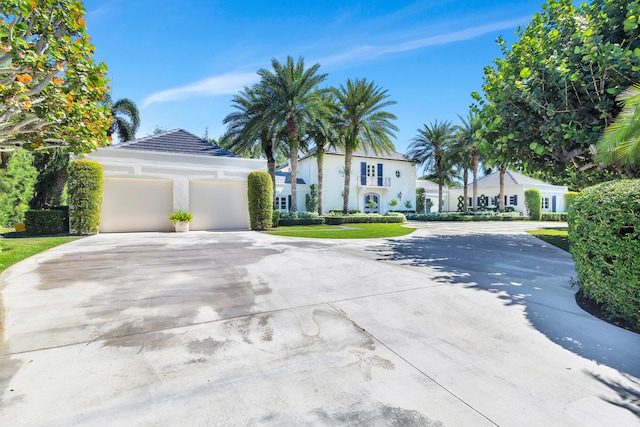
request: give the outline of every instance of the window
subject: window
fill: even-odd
[[[276,209],[281,210],[287,210],[287,197],[276,197]]]
[[[395,172],[395,176],[398,178],[400,178],[401,174],[399,170],[396,170]]]
[[[367,177],[376,177],[376,168],[375,164],[367,164]]]
[[[542,197],[542,209],[549,209],[549,199],[548,197],[544,197],[543,199]]]

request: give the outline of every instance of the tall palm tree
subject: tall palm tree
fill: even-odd
[[[481,127],[481,123],[479,114],[473,111],[469,111],[468,116],[465,118],[458,116],[463,124],[457,127],[457,137],[464,147],[466,147],[471,157],[471,168],[473,176],[473,185],[472,210],[477,211],[478,190],[477,185],[479,163],[481,158],[481,153],[479,147],[480,139],[476,136]],[[467,196],[466,191],[467,185],[465,179],[465,194],[464,196],[466,204]]]
[[[121,142],[133,140],[140,124],[139,112],[135,103],[126,97],[113,102],[110,94],[106,94],[105,103],[110,106],[111,113],[113,118],[111,125],[107,131],[107,136],[111,137],[115,132]]]
[[[272,71],[265,69],[261,69],[257,72],[261,79],[261,109],[263,109],[264,120],[276,128],[283,126],[286,132],[291,164],[291,210],[297,210],[297,163],[301,140],[300,136],[305,133],[303,129],[306,122],[312,121],[317,109],[318,97],[313,95],[314,91],[319,84],[326,79],[327,74],[317,74],[320,65],[316,64],[305,70],[303,58],[299,58],[295,63],[290,55],[284,64],[272,59]]]
[[[608,165],[617,165],[625,170],[626,174],[631,177],[640,172],[640,85],[634,85],[619,95],[617,100],[623,104],[623,108],[614,121],[605,131],[597,145],[597,152],[596,159]]]
[[[288,155],[286,148],[282,143],[282,139],[268,122],[264,120],[263,112],[260,105],[260,86],[255,86],[251,88],[245,87],[243,91],[233,97],[231,102],[236,111],[229,114],[223,119],[223,123],[227,126],[227,130],[221,139],[221,146],[237,154],[254,158],[264,156],[267,161],[268,171],[271,177],[275,198],[275,180],[276,158]]]
[[[338,104],[339,126],[344,145],[345,157],[343,203],[343,214],[348,213],[351,166],[353,152],[360,147],[370,148],[375,154],[392,152],[396,149],[390,139],[395,137],[395,132],[399,129],[390,121],[396,119],[395,115],[385,110],[388,106],[395,105],[395,101],[388,100],[389,96],[386,91],[375,85],[373,81],[369,82],[365,79],[358,79],[354,80],[348,79],[346,83],[333,91]]]
[[[323,215],[323,175],[324,155],[327,149],[331,147],[335,148],[338,144],[338,136],[337,107],[334,94],[328,92],[316,92],[315,95],[319,97],[318,112],[312,121],[308,123],[306,131],[306,138],[312,143],[316,151],[315,155],[317,162],[318,184],[318,215]],[[306,146],[312,146],[308,142]]]
[[[443,201],[443,195],[444,175],[448,158],[448,151],[452,142],[454,129],[452,125],[449,121],[443,122],[436,121],[428,125],[424,123],[423,128],[417,130],[418,135],[413,138],[408,150],[407,156],[415,161],[415,162],[424,166],[425,170],[433,169],[438,177],[439,195],[439,204],[438,211],[442,213]]]

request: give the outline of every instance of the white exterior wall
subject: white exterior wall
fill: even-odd
[[[505,185],[504,193],[507,198],[507,202],[506,207],[513,207],[515,211],[527,215],[524,191],[530,188],[536,188],[540,190],[544,201],[545,197],[549,199],[548,208],[543,209],[544,212],[553,212],[553,198],[555,195],[556,201],[556,205],[555,212],[565,212],[564,197],[564,193],[568,192],[567,187],[548,185],[531,185],[516,184],[512,185]],[[482,195],[489,197],[490,201],[489,208],[493,208],[496,206],[491,203],[493,198],[500,194],[500,186],[491,186],[489,187],[479,187],[477,192],[478,198]],[[458,201],[458,197],[464,194],[462,188],[449,189],[449,203],[450,211],[457,211]],[[517,196],[517,205],[511,204],[510,196]],[[468,195],[469,199],[473,197],[472,187],[469,186]]]
[[[396,209],[405,209],[404,204],[406,200],[411,200],[412,209],[415,209],[415,185],[416,177],[415,166],[410,162],[405,161],[358,157],[354,157],[352,163],[350,181],[349,210],[356,209],[365,212],[365,194],[377,194],[380,200],[379,205],[380,213],[383,214],[391,210],[387,203],[402,193],[402,199]],[[344,174],[344,155],[326,154],[324,158],[323,173],[323,211],[327,212],[332,209],[342,209],[343,204]],[[360,165],[362,161],[375,165],[379,163],[383,165],[383,178],[389,178],[389,186],[360,186]],[[303,179],[307,184],[317,184],[317,158],[309,157],[298,162],[298,177]],[[304,195],[299,201],[300,210],[304,210]],[[395,174],[396,170],[400,172],[400,179]],[[298,198],[300,199],[301,190],[298,190]]]
[[[178,210],[190,211],[194,215],[191,230],[212,229],[249,228],[248,207],[246,200],[246,185],[248,174],[255,170],[266,170],[266,161],[260,160],[229,157],[202,156],[111,148],[98,150],[84,157],[98,162],[103,166],[105,179],[105,196],[103,200],[103,217],[101,221],[101,231],[112,232],[137,231],[164,231],[173,228],[167,216]],[[155,181],[168,183],[172,191],[151,207],[154,212],[154,223],[144,222],[150,213],[143,207],[136,208],[128,201],[133,190],[144,186],[145,182],[154,183]],[[189,196],[194,193],[191,183],[200,183],[219,184],[212,187],[219,199],[192,203]],[[159,225],[159,217],[166,217],[166,223]],[[202,215],[215,216],[215,220],[202,218]],[[209,212],[206,207],[216,206],[215,211]],[[128,182],[130,189],[125,191]],[[199,212],[193,211],[194,206]]]

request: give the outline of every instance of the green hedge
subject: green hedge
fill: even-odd
[[[331,215],[336,215],[341,216],[343,211],[342,209],[331,209],[328,214]],[[362,212],[359,210],[355,209],[354,210],[350,210],[349,209],[348,214],[352,215],[355,214],[359,214]]]
[[[529,217],[533,220],[540,220],[542,211],[542,195],[539,189],[533,188],[525,190],[525,204]]]
[[[567,213],[565,212],[542,212],[541,215],[541,220],[544,221],[553,221],[560,222],[567,221]]]
[[[528,219],[517,212],[497,213],[490,211],[482,211],[474,212],[471,211],[467,212],[453,212],[441,213],[419,214],[409,214],[405,217],[410,220],[425,221],[460,221],[464,222],[475,221],[515,221]]]
[[[280,211],[276,209],[273,209],[272,214],[272,227],[278,227],[279,225],[281,214],[280,216]]]
[[[27,233],[33,235],[55,235],[65,232],[65,226],[66,212],[63,210],[29,210],[25,212],[25,224]]]
[[[271,227],[273,214],[273,185],[269,173],[265,171],[253,171],[248,176],[248,197],[250,221],[251,230],[262,230]]]
[[[604,309],[611,315],[629,321],[640,332],[640,179],[608,182],[584,189],[571,203],[568,214],[570,251],[575,261],[580,287],[585,297],[602,304]]]
[[[315,218],[303,218],[281,219],[279,221],[279,225],[284,226],[307,225],[320,225],[325,223],[324,218],[320,217]]]
[[[568,211],[571,204],[575,198],[576,197],[577,197],[579,193],[577,192],[573,192],[569,191],[564,194],[565,207],[565,211]]]
[[[332,225],[337,225],[349,223],[402,223],[406,221],[404,215],[387,215],[383,216],[375,215],[349,215],[347,216],[327,216],[324,218],[325,224]]]
[[[99,232],[99,227],[103,194],[103,187],[104,179],[102,166],[97,162],[84,159],[71,161],[68,167],[68,191],[69,213],[69,226],[72,234],[90,234]]]

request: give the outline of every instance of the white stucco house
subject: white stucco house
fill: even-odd
[[[424,188],[425,192],[426,202],[430,202],[433,204],[430,208],[428,207],[426,208],[426,212],[416,212],[419,213],[428,213],[439,212],[439,188],[438,184],[428,180],[416,180],[416,188]],[[442,211],[445,212],[449,210],[448,201],[448,197],[449,187],[443,187],[443,207]]]
[[[398,210],[405,209],[404,203],[409,200],[413,209],[415,209],[415,199],[416,177],[415,164],[402,154],[395,152],[378,155],[362,148],[353,153],[350,186],[349,209],[369,213],[385,213],[392,209],[388,204],[392,199],[396,199],[401,203],[393,209]],[[344,171],[345,155],[340,149],[331,148],[325,153],[323,171],[323,210],[327,212],[332,209],[343,209]],[[310,185],[318,183],[318,173],[317,160],[313,151],[301,155],[298,160],[297,179],[297,210],[305,211],[305,196],[309,191]],[[290,175],[284,173],[280,178],[276,177],[276,207],[281,210],[290,209],[291,197]],[[375,202],[376,208],[369,208],[369,201]]]
[[[525,198],[524,193],[528,188],[536,188],[542,192],[542,212],[565,212],[564,194],[569,190],[566,186],[556,186],[511,170],[507,170],[504,177],[505,207],[512,207],[514,211],[522,213],[526,215]],[[500,173],[498,171],[477,180],[478,196],[478,207],[481,203],[480,197],[484,197],[485,204],[488,208],[492,208],[496,207],[500,192]],[[448,191],[448,205],[450,211],[456,211],[458,204],[458,197],[463,195],[463,188],[450,188]],[[468,186],[469,207],[472,205],[473,189],[472,182]]]
[[[249,221],[247,195],[247,178],[249,173],[255,170],[266,170],[266,161],[242,158],[182,129],[175,130],[100,149],[84,157],[101,163],[104,170],[104,194],[99,232],[172,231],[172,224],[167,217],[176,210],[187,211],[194,215],[190,226],[191,230],[249,229]]]

